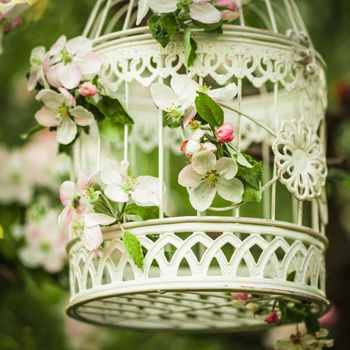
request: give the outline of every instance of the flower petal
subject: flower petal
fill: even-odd
[[[186,109],[194,105],[195,99],[197,95],[197,91],[199,86],[197,82],[185,75],[177,74],[172,77],[171,82],[171,87],[174,91],[177,96],[180,103],[183,109]]]
[[[212,4],[211,4],[207,2],[203,3],[193,3],[190,7],[190,14],[191,18],[202,23],[208,24],[212,24],[217,23],[221,20],[221,14],[219,10],[215,8]]]
[[[67,40],[65,35],[62,35],[53,45],[48,52],[49,56],[54,56],[59,55],[61,51],[64,47],[66,43]]]
[[[241,202],[244,191],[244,187],[241,181],[235,178],[228,180],[221,178],[219,178],[219,179],[216,186],[218,193],[222,198],[231,202],[235,204],[237,204]]]
[[[214,199],[216,194],[216,190],[214,186],[209,185],[206,181],[203,181],[200,185],[195,188],[194,188],[189,191],[189,197],[192,207],[198,211],[202,212],[208,209],[212,203]]]
[[[222,101],[231,101],[238,93],[238,88],[236,84],[232,83],[222,88],[214,89],[209,91],[208,94],[212,99]]]
[[[99,248],[103,241],[103,238],[101,230],[99,226],[96,226],[92,227],[85,227],[81,241],[86,248],[86,249],[90,251],[94,251]]]
[[[157,178],[150,176],[141,176],[137,178],[137,184],[135,188],[131,193],[131,197],[134,202],[139,206],[159,206],[159,181]]]
[[[136,25],[139,25],[147,14],[149,10],[149,0],[139,0],[138,5],[138,9]]]
[[[70,115],[72,115],[76,124],[81,126],[85,126],[90,125],[93,123],[94,119],[94,115],[83,107],[82,106],[78,106],[74,108],[69,110]]]
[[[65,46],[69,53],[72,53],[80,56],[84,56],[90,52],[92,51],[92,44],[91,40],[83,36],[78,36],[76,37],[71,39],[67,42]]]
[[[175,0],[149,0],[148,2],[150,7],[154,12],[163,13],[167,13],[175,11],[177,8],[177,1]]]
[[[217,161],[216,166],[216,170],[218,171],[219,175],[225,179],[232,179],[236,175],[238,170],[238,166],[236,162],[231,158],[226,157],[222,157]]]
[[[60,124],[57,128],[57,141],[62,144],[66,145],[72,142],[76,136],[77,132],[77,126],[74,122],[74,121],[69,118],[63,118]]]
[[[59,80],[63,86],[67,89],[72,89],[76,88],[79,84],[81,79],[81,71],[78,64],[76,63],[72,63],[67,65],[61,66],[57,73]]]
[[[101,68],[102,62],[96,54],[92,52],[90,52],[82,58],[78,60],[77,61],[78,64],[82,75],[83,75],[85,79],[93,78],[93,76],[99,72]]]
[[[60,187],[60,191],[59,191],[61,202],[64,206],[67,206],[70,202],[70,201],[76,194],[76,186],[74,182],[70,181],[64,181]]]
[[[45,74],[47,80],[50,85],[57,88],[62,86],[61,82],[59,78],[60,76],[60,72],[62,68],[62,64],[61,63],[53,65],[49,65],[51,64],[48,60],[45,62],[45,66],[44,70]]]
[[[106,160],[108,161],[105,161],[101,170],[101,179],[103,183],[107,185],[112,184],[116,184],[121,185],[123,182],[123,176],[126,175],[129,163],[125,161],[120,163],[116,161],[110,160]]]
[[[155,104],[159,109],[164,110],[173,106],[180,106],[180,104],[176,95],[174,91],[169,87],[163,84],[159,83],[155,83],[151,85],[150,90],[153,100]]]
[[[85,227],[91,227],[99,225],[103,225],[104,226],[113,224],[116,220],[116,218],[100,213],[90,213],[84,215],[84,219]]]
[[[202,175],[203,175],[210,171],[215,169],[216,162],[216,158],[214,154],[212,152],[208,151],[203,151],[195,154],[192,159],[192,164],[194,171]]]
[[[181,186],[189,188],[197,187],[200,183],[202,176],[195,171],[194,170],[192,164],[189,164],[182,169],[178,176],[178,182]]]
[[[64,102],[64,97],[60,94],[52,90],[48,89],[43,89],[45,90],[42,90],[37,94],[35,98],[39,101],[45,105],[45,107],[52,109],[56,109],[60,107]]]
[[[122,187],[119,186],[115,184],[110,184],[105,188],[104,192],[107,198],[114,202],[121,203],[123,203],[128,202],[129,198],[129,197],[128,193],[123,190]]]
[[[47,127],[54,127],[58,125],[60,120],[60,118],[56,111],[55,111],[44,106],[35,114],[35,118],[40,125]]]

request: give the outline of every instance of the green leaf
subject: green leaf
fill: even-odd
[[[197,44],[193,38],[192,39],[191,30],[190,28],[186,28],[184,32],[184,41],[185,59],[186,67],[188,67],[192,66],[197,56],[196,49],[197,51]]]
[[[130,232],[126,231],[124,233],[123,239],[123,243],[126,249],[130,256],[133,260],[135,264],[138,268],[143,269],[144,263],[144,259],[142,247],[140,242],[138,238]]]
[[[206,94],[202,92],[198,92],[198,95],[195,100],[197,111],[201,118],[207,122],[211,127],[220,126],[223,124],[224,114],[223,110],[211,97]]]
[[[173,13],[169,13],[160,16],[156,15],[152,15],[149,19],[148,24],[150,32],[156,41],[157,40],[161,44],[164,49],[171,40],[178,29],[179,25],[177,18]]]
[[[294,282],[296,277],[296,271],[294,271],[290,272],[287,276],[287,281],[292,282]]]
[[[305,325],[307,329],[308,333],[315,333],[319,331],[320,330],[320,326],[318,318],[318,316],[310,312],[304,321],[305,321]]]
[[[126,214],[139,216],[144,220],[157,219],[159,216],[159,208],[155,206],[143,207],[139,206],[135,204],[129,204],[126,209],[125,212]]]
[[[244,156],[247,160],[252,166],[253,167],[247,167],[239,165],[237,176],[242,182],[246,183],[255,189],[255,190],[260,191],[261,185],[263,178],[263,163],[255,160],[250,156],[246,154],[244,154]]]
[[[253,201],[257,202],[261,202],[262,198],[262,191],[260,190],[261,189],[257,190],[248,184],[246,183],[244,183],[244,185],[243,202],[253,202]]]
[[[133,125],[133,121],[118,99],[111,98],[111,97],[102,95],[100,100],[97,103],[92,100],[89,100],[89,103],[94,104],[97,109],[106,117],[104,118],[109,118],[114,124],[123,125],[121,126],[128,125]]]
[[[36,125],[28,131],[28,132],[21,135],[20,134],[20,138],[23,140],[26,140],[30,138],[33,135],[45,129],[45,127],[41,125],[37,124],[39,125]]]
[[[104,120],[98,123],[99,130],[102,137],[107,140],[113,142],[119,142],[123,140],[124,130],[124,126],[120,124],[115,123],[109,118],[105,118]]]

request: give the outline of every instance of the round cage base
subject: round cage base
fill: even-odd
[[[266,314],[255,312],[263,305],[272,308],[275,301],[282,297],[285,302],[296,304],[305,304],[306,300],[294,297],[269,294],[252,294],[247,302],[243,303],[235,297],[236,290],[215,291],[193,290],[188,289],[181,291],[159,291],[101,297],[84,302],[70,305],[67,311],[68,315],[78,320],[89,323],[133,330],[191,332],[211,332],[215,333],[228,332],[238,332],[260,330],[268,326],[265,320]],[[323,314],[327,308],[328,304],[326,300],[319,300],[315,302],[307,301],[309,308],[319,315]],[[275,306],[275,310],[280,309]]]
[[[244,218],[210,217],[182,217],[174,219],[163,219],[123,225],[125,230],[129,230],[139,239],[144,255],[143,270],[137,267],[123,245],[123,234],[119,226],[106,229],[104,233],[104,249],[97,254],[86,250],[79,240],[70,243],[70,281],[72,296],[67,311],[71,317],[87,322],[115,327],[150,330],[195,331],[218,332],[250,330],[266,326],[264,319],[272,310],[280,311],[282,303],[307,308],[320,315],[326,311],[329,305],[324,293],[325,285],[324,251],[327,241],[324,236],[306,227],[275,221]],[[247,300],[241,300],[243,292]]]

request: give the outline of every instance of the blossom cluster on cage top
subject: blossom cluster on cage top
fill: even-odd
[[[186,59],[186,65],[191,66],[195,60],[197,55],[197,44],[193,38],[191,30],[195,28],[211,32],[209,31],[221,32],[223,23],[229,23],[235,20],[239,17],[238,7],[235,1],[231,0],[139,0],[138,5],[137,21],[136,24],[139,25],[147,15],[150,9],[152,13],[148,20],[148,26],[151,34],[163,47],[167,46],[174,36],[175,33],[181,33],[183,36]]]
[[[182,127],[187,135],[180,146],[182,152],[189,162],[180,173],[178,177],[179,184],[187,188],[189,193],[189,197],[192,207],[198,211],[204,211],[210,208],[217,194],[225,200],[237,205],[253,200],[259,201],[261,196],[262,164],[245,155],[234,146],[234,125],[224,121],[224,112],[219,104],[223,102],[231,102],[236,96],[238,92],[237,84],[231,83],[224,87],[213,89],[203,84],[199,84],[185,75],[174,75],[170,82],[170,87],[161,83],[155,83],[151,85],[150,89],[153,100],[156,106],[163,111],[164,124],[170,128]],[[251,172],[252,176],[248,176]]]
[[[159,183],[158,179],[150,176],[145,176],[133,177],[128,170],[129,164],[125,161],[119,162],[111,160],[107,160],[100,171],[94,173],[88,177],[81,174],[75,184],[73,181],[65,181],[60,188],[60,197],[64,208],[59,217],[59,227],[61,231],[68,234],[72,237],[81,239],[85,247],[90,251],[97,251],[103,241],[101,226],[107,226],[129,220],[128,214],[136,215],[140,214],[141,218],[145,211],[145,207],[153,208],[159,206]]]

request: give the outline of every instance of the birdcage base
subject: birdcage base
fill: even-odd
[[[216,332],[250,330],[266,326],[264,319],[268,311],[273,309],[281,298],[296,304],[306,302],[313,311],[320,315],[325,312],[328,306],[324,291],[324,253],[326,242],[325,237],[308,228],[276,221],[243,218],[207,217],[184,217],[125,224],[124,229],[130,231],[139,238],[144,252],[144,269],[138,268],[123,246],[122,233],[117,225],[104,231],[105,245],[98,256],[86,250],[79,241],[74,241],[69,245],[71,298],[67,313],[72,317],[87,322],[124,328],[151,330],[197,331]],[[235,293],[246,293],[250,296],[247,302],[241,302]]]

